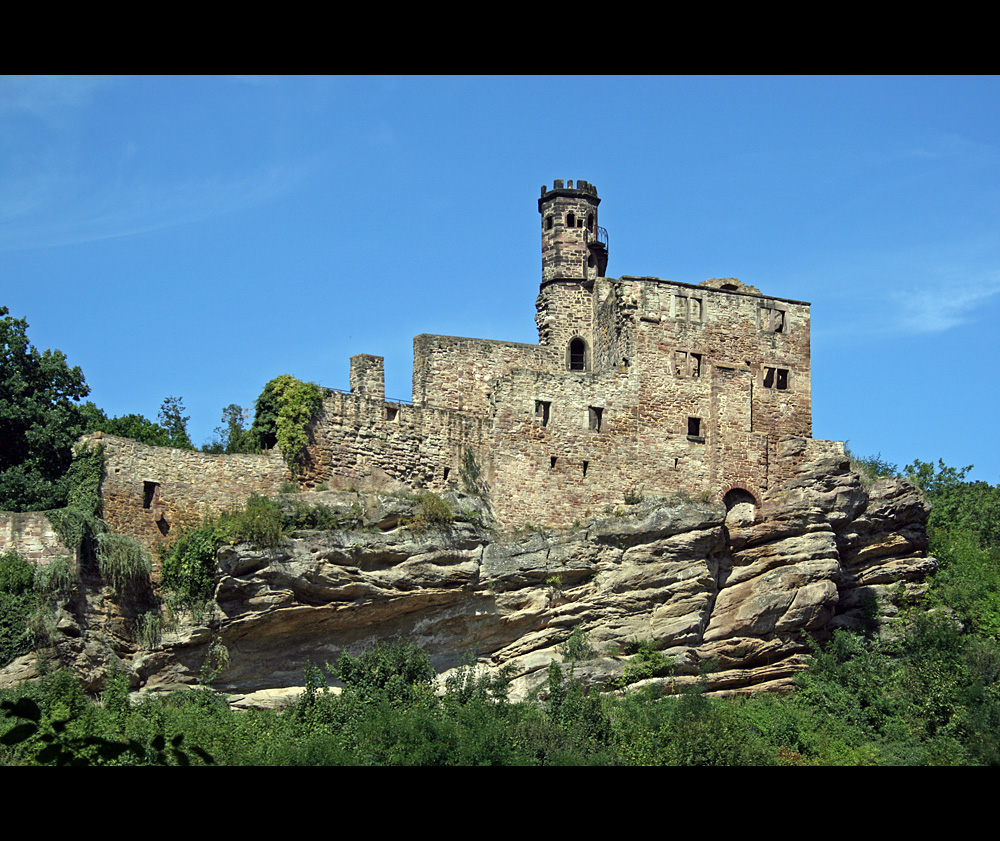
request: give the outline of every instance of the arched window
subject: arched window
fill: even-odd
[[[582,338],[576,337],[570,341],[568,356],[569,370],[574,371],[585,371],[587,368],[587,344]]]

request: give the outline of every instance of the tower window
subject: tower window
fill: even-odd
[[[546,216],[546,229],[549,230],[553,229],[554,223],[554,219],[552,215]]]
[[[571,228],[575,227],[575,214],[571,211],[567,213],[566,222],[567,227]]]
[[[762,384],[764,388],[768,389],[787,390],[789,387],[789,370],[785,369],[769,367],[765,367],[763,373]]]
[[[595,219],[593,214],[588,214],[587,221],[587,228],[592,234],[595,230]]]
[[[569,369],[572,371],[585,371],[587,366],[587,346],[585,341],[578,337],[571,340],[569,347]]]
[[[759,308],[759,329],[764,332],[784,333],[788,331],[788,325],[786,312],[782,309],[770,306]]]
[[[700,418],[694,417],[688,417],[687,424],[687,434],[689,439],[700,441],[704,440],[701,427],[701,422]]]

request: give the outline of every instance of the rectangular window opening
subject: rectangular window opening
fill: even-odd
[[[603,413],[603,408],[599,407],[589,407],[588,411],[589,421],[589,428],[595,432],[600,432],[602,427]]]
[[[147,481],[144,481],[143,506],[144,509],[151,509],[154,503],[158,501],[158,493],[159,483]]]
[[[446,481],[448,480],[450,473],[450,469],[449,467],[445,467],[443,473],[443,480]]]
[[[701,422],[700,418],[694,417],[688,417],[687,424],[687,434],[689,438],[702,438]]]
[[[589,461],[585,460],[583,462],[583,476],[586,477],[588,471],[589,465]]]
[[[765,367],[762,382],[763,387],[767,389],[788,390],[789,386],[789,369],[776,368],[772,367]]]
[[[397,421],[398,415],[398,407],[394,406],[386,406],[385,411],[385,416],[387,421],[393,422]]]
[[[550,411],[551,401],[546,401],[536,400],[535,405],[535,414],[540,418],[542,426],[547,426],[550,418]]]

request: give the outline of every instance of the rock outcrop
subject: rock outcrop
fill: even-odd
[[[805,464],[794,479],[766,497],[759,509],[745,503],[731,508],[693,500],[649,501],[620,508],[567,531],[497,534],[482,525],[485,509],[478,497],[449,497],[459,517],[447,527],[423,527],[413,520],[413,502],[397,497],[312,494],[312,501],[354,513],[356,528],[294,533],[273,553],[236,545],[219,550],[220,578],[211,610],[198,617],[179,613],[152,650],[139,649],[128,612],[98,589],[70,604],[53,634],[56,656],[96,684],[112,664],[131,670],[136,686],[163,690],[196,682],[212,646],[223,643],[230,661],[214,685],[225,692],[244,693],[301,685],[304,667],[399,636],[426,649],[441,672],[474,659],[488,668],[508,667],[515,676],[512,697],[525,697],[543,680],[550,661],[564,659],[570,635],[576,632],[575,675],[592,684],[611,688],[656,683],[670,690],[696,680],[709,664],[708,691],[721,693],[785,689],[808,660],[810,637],[822,639],[838,628],[874,628],[890,619],[899,603],[919,593],[936,563],[926,553],[925,521],[930,508],[913,486],[891,478],[866,485],[842,456]],[[651,675],[635,669],[635,650],[640,641],[663,654]],[[23,679],[31,667],[24,657],[6,671]]]

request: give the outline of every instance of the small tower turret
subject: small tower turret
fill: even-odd
[[[585,181],[569,181],[555,180],[551,191],[543,185],[538,205],[542,218],[542,257],[543,267],[540,293],[536,303],[536,321],[539,332],[539,344],[558,348],[565,353],[567,371],[591,371],[594,281],[606,272],[608,255],[606,231],[598,226],[597,208],[600,202],[595,186]]]
[[[605,274],[608,261],[607,232],[598,226],[598,206],[600,202],[595,185],[579,180],[574,190],[573,181],[555,180],[551,191],[542,185],[538,206],[542,217],[542,249],[543,265],[542,284],[554,280],[588,281]]]

